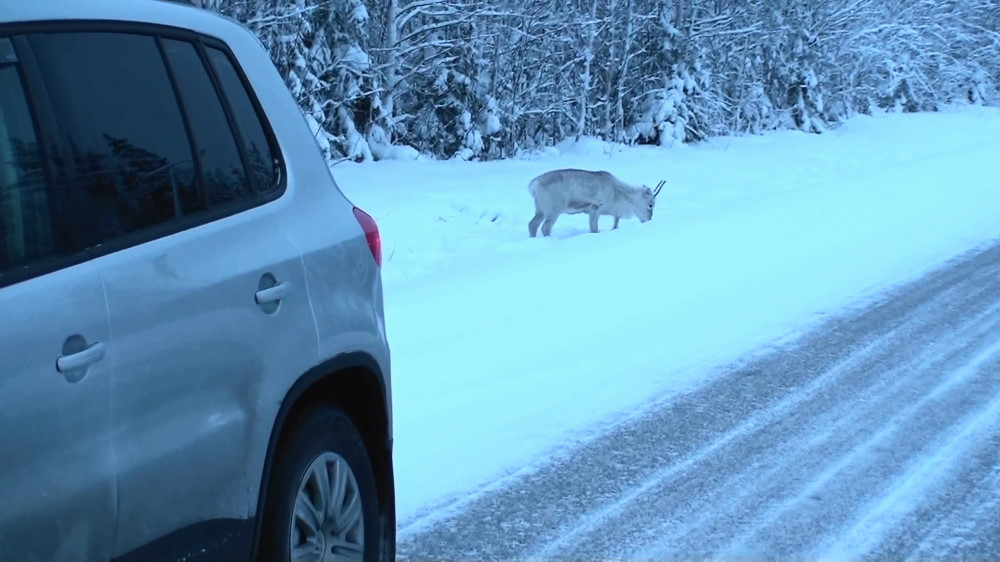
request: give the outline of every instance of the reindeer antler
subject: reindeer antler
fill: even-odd
[[[653,194],[654,198],[659,194],[665,184],[665,180],[661,180],[657,185],[655,189]]]

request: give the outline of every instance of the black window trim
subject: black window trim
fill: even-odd
[[[245,149],[240,131],[235,119],[231,105],[225,95],[217,74],[205,48],[214,48],[222,52],[227,58],[234,69],[248,97],[252,107],[261,125],[270,149],[275,176],[270,186],[258,186],[254,180],[250,186],[259,194],[276,190],[285,191],[285,161],[275,134],[254,88],[235,55],[224,41],[207,35],[194,34],[196,46],[216,89],[218,95],[230,119],[230,127],[241,149],[241,156],[244,160],[245,166],[250,177],[254,177]]]
[[[192,162],[195,169],[195,180],[200,201],[207,210],[208,206],[208,200],[204,182],[204,171],[198,150],[198,146],[194,134],[190,116],[187,109],[187,105],[180,90],[173,65],[168,56],[163,44],[163,37],[155,35],[154,40],[168,77],[180,113],[182,117],[185,133],[191,153]],[[174,201],[177,206],[178,202]]]
[[[243,165],[246,185],[256,195],[267,192],[262,187],[258,186],[245,145],[243,135],[229,100],[208,54],[207,49],[214,48],[225,53],[231,64],[238,69],[238,67],[227,52],[213,45],[206,45],[200,40],[195,46],[202,61],[206,66],[214,89],[221,102],[227,122],[235,140],[240,159]],[[243,86],[249,93],[250,89],[244,82]],[[260,114],[258,109],[258,119]]]
[[[65,242],[63,230],[72,223],[72,213],[67,210],[68,193],[59,193],[61,182],[74,181],[63,169],[61,179],[55,163],[69,154],[62,131],[57,127],[51,101],[25,35],[40,33],[102,32],[139,34],[154,37],[172,84],[174,80],[172,70],[166,59],[159,39],[174,39],[193,43],[215,85],[219,100],[229,115],[232,111],[226,98],[218,88],[218,78],[204,51],[205,46],[217,48],[227,56],[244,87],[264,131],[273,159],[275,182],[261,194],[256,181],[249,179],[250,170],[242,149],[242,140],[237,128],[232,130],[241,152],[252,195],[244,199],[232,201],[119,236],[89,248],[59,246],[66,254],[0,272],[0,289],[93,260],[100,257],[158,240],[234,216],[268,204],[282,197],[287,189],[286,162],[271,124],[256,93],[238,60],[223,40],[186,29],[160,24],[106,20],[43,20],[0,25],[0,36],[9,37],[18,49],[25,92],[30,106],[36,112],[39,143],[44,137],[47,150],[43,154],[47,174],[52,173],[50,189],[56,189],[54,217],[61,243]],[[190,129],[189,117],[183,109],[183,103],[174,87],[174,94],[180,106],[185,129]]]

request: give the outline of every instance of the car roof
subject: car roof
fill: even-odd
[[[164,25],[188,29],[204,34],[222,38],[242,28],[235,21],[179,0],[0,0],[0,25],[22,23],[50,21],[94,21],[133,22]]]

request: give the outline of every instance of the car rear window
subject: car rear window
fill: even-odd
[[[223,107],[210,76],[194,45],[188,42],[168,39],[163,41],[164,51],[175,78],[182,104],[187,115],[201,168],[207,204],[217,205],[253,196],[237,144]]]

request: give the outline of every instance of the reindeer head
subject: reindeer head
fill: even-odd
[[[662,179],[657,185],[655,190],[645,186],[641,193],[640,199],[636,203],[636,211],[635,213],[642,223],[652,219],[653,210],[655,205],[656,196],[660,193],[665,183]]]

